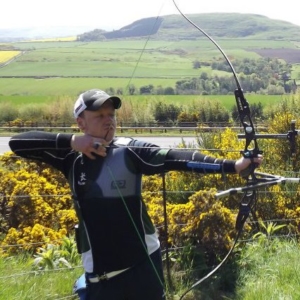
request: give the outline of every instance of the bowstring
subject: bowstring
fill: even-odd
[[[116,187],[125,209],[130,219],[136,233],[142,245],[144,250],[146,253],[152,267],[163,289],[165,289],[165,285],[163,281],[158,272],[158,271],[151,258],[144,240],[143,239],[139,231],[131,213],[127,205],[123,195],[119,188],[118,183],[117,185],[116,179],[109,165],[106,162],[106,167]],[[130,85],[134,77],[137,70],[139,64],[145,51],[149,41],[153,33],[153,29],[154,29],[158,20],[159,20],[160,14],[164,5],[166,1],[167,0],[165,0],[161,6],[158,13],[154,23],[153,24],[150,30],[146,40],[135,65],[129,80],[125,88],[125,94],[130,92],[129,91]],[[122,146],[127,148],[129,147],[127,146]]]
[[[152,260],[150,256],[146,244],[145,246],[145,242],[140,233],[137,226],[129,209],[127,205],[123,195],[117,183],[117,181],[112,170],[108,164],[107,161],[105,164],[110,176],[115,184],[116,188],[121,199],[125,209],[133,225],[135,231],[139,239],[143,246],[143,248],[145,251],[152,267],[162,287],[164,288],[165,286]]]

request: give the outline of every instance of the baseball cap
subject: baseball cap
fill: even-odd
[[[76,118],[85,110],[91,111],[95,111],[99,109],[107,100],[111,100],[113,105],[115,109],[119,109],[121,106],[121,100],[119,97],[115,96],[111,96],[109,95],[105,92],[101,90],[97,89],[92,89],[80,94],[74,105],[74,117]]]

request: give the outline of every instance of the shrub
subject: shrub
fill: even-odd
[[[73,232],[74,224],[76,224],[77,219],[75,215],[68,185],[63,176],[57,171],[42,163],[36,163],[18,158],[11,154],[6,154],[1,159],[2,168],[0,169],[0,173],[3,178],[0,186],[1,202],[4,208],[0,212],[1,230],[0,234],[5,236],[2,245],[15,245],[17,246],[5,248],[8,253],[23,250],[16,245],[26,245],[25,249],[32,250],[39,246],[37,243],[47,244],[51,241],[57,240]]]
[[[16,107],[16,106],[9,102],[2,102],[0,106],[0,120],[3,122],[8,122],[13,120],[17,118],[19,114],[19,110]]]

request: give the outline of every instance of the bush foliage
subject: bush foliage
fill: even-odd
[[[199,254],[202,258],[202,263],[206,265],[215,265],[229,250],[236,235],[235,224],[241,198],[239,194],[218,199],[214,198],[217,191],[245,185],[244,180],[235,174],[229,175],[214,174],[208,175],[172,171],[163,175],[145,176],[143,180],[143,197],[152,219],[157,226],[161,241],[163,247],[184,248],[192,246],[191,254],[194,258]],[[0,247],[3,257],[26,251],[37,255],[43,246],[46,250],[48,244],[54,245],[63,243],[64,238],[72,236],[74,227],[77,222],[68,185],[62,174],[42,163],[37,163],[16,157],[11,152],[1,156],[0,211]],[[255,213],[257,220],[263,220],[286,219],[291,220],[288,225],[277,231],[281,234],[299,234],[300,222],[300,210],[297,199],[300,192],[299,185],[288,183],[284,185],[275,185],[258,191],[258,200]],[[299,154],[300,141],[296,136],[294,148],[295,152],[291,154],[291,140],[286,141],[281,139],[260,140],[259,144],[264,151],[264,162],[259,171],[290,177],[298,177],[300,165]],[[244,141],[238,139],[236,133],[226,128],[223,132],[210,134],[209,143],[210,149],[218,149],[218,152],[211,152],[199,146],[199,150],[208,155],[230,159],[236,159],[240,157],[240,151],[244,146]],[[273,118],[268,121],[268,133],[286,133],[291,132],[291,121],[298,118],[297,110],[293,109],[294,105],[298,106],[299,99],[293,99],[293,103],[284,103],[274,110]],[[246,223],[244,230],[245,236],[257,232],[257,223]],[[168,233],[164,225],[164,201],[166,201],[166,211],[168,227]],[[163,180],[167,191],[163,192]]]

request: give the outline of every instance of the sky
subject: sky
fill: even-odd
[[[73,0],[22,0],[6,1],[1,1],[1,8],[0,29],[9,28],[19,28],[47,26],[90,26],[96,28],[107,30],[116,30],[137,20],[148,17],[154,17],[172,14],[179,14],[172,0],[85,0],[81,1]],[[296,6],[297,0],[274,1],[264,0],[198,0],[175,0],[178,6],[184,14],[213,13],[217,12],[232,13],[250,13],[262,15],[270,18],[289,22],[300,26],[300,13]]]

